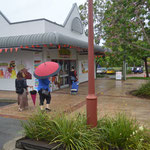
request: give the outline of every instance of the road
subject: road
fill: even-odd
[[[14,138],[15,137],[20,136],[18,135],[22,135],[22,131],[21,122],[20,120],[7,118],[0,117],[0,150],[1,150],[4,144],[8,141]]]

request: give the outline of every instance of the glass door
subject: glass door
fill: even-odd
[[[60,67],[61,67],[60,71],[58,75],[58,81],[55,83],[57,83],[59,88],[61,88],[68,87],[70,83],[70,73],[71,65],[74,65],[75,67],[75,63],[74,62],[76,61],[66,60],[51,60],[58,63],[59,63]]]

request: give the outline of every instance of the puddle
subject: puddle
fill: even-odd
[[[15,103],[16,102],[10,102],[0,101],[0,107],[8,105]]]

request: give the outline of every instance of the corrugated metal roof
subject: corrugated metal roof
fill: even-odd
[[[72,37],[67,36],[60,33],[59,33],[49,32],[51,33],[36,34],[26,35],[14,36],[4,37],[0,37],[0,48],[9,48],[14,47],[27,46],[38,45],[49,44],[51,43],[55,45],[69,45],[82,48],[88,48],[88,42],[83,41],[76,39]],[[97,45],[94,45],[94,50],[97,51],[101,52],[105,52],[106,50],[101,47]]]

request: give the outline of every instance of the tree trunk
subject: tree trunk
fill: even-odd
[[[147,61],[147,57],[145,57],[144,60],[145,64],[146,76],[147,77],[149,77],[148,68]]]

